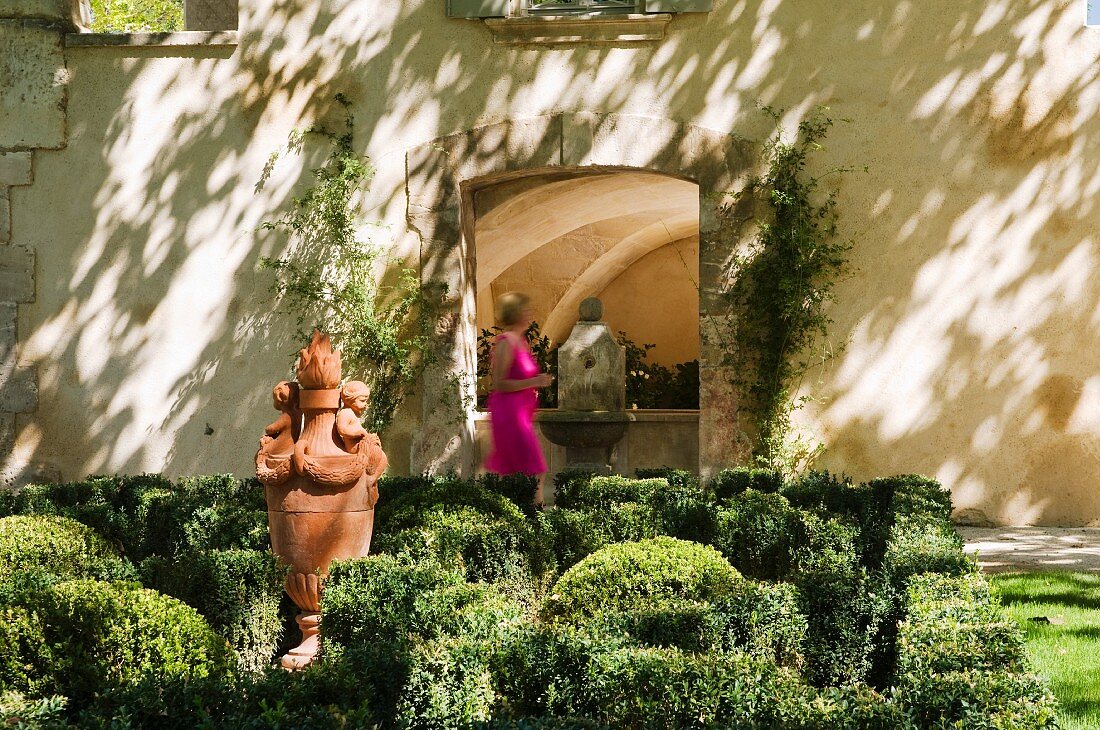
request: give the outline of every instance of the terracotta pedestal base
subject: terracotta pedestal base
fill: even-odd
[[[283,668],[289,670],[296,670],[303,669],[313,662],[319,650],[319,640],[321,613],[317,612],[302,612],[295,618],[302,633],[303,640],[301,644],[290,651],[282,657],[280,663]]]

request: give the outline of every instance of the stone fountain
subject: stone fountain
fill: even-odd
[[[629,417],[625,410],[625,351],[617,342],[606,323],[602,322],[603,306],[599,299],[591,297],[581,302],[579,319],[568,339],[558,348],[558,409],[539,413],[539,426],[548,440],[566,448],[566,469],[611,473],[612,448],[625,436]]]
[[[369,387],[357,380],[341,385],[341,360],[339,351],[333,351],[329,337],[315,331],[310,343],[302,350],[297,365],[297,382],[281,382],[273,388],[274,404],[281,416],[266,428],[256,455],[256,476],[265,486],[272,550],[289,569],[284,588],[301,611],[296,619],[302,633],[302,643],[282,657],[281,664],[285,669],[300,669],[313,662],[319,647],[322,583],[332,561],[366,556],[369,550],[378,495],[377,482],[389,463],[377,436],[365,430],[359,420],[369,401]]]

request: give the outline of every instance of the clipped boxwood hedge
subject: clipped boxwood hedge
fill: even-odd
[[[513,716],[580,716],[614,728],[780,727],[788,706],[804,703],[807,690],[789,670],[781,669],[765,659],[736,652],[716,654],[686,652],[674,647],[646,647],[627,642],[624,637],[594,632],[591,627],[535,626],[518,633],[501,654],[496,666],[497,682]]]
[[[950,496],[933,480],[909,474],[860,484],[821,471],[786,482],[772,471],[738,469],[723,472],[703,488],[691,474],[663,469],[641,471],[636,478],[562,475],[559,509],[539,513],[532,508],[534,481],[508,478],[400,477],[384,480],[374,546],[388,554],[335,564],[326,587],[322,663],[305,673],[266,669],[281,630],[281,575],[268,552],[262,489],[254,481],[208,476],[174,483],[158,477],[97,477],[67,485],[44,485],[0,497],[0,513],[35,514],[33,536],[48,547],[17,550],[20,567],[0,577],[0,706],[5,722],[17,716],[79,726],[238,727],[762,727],[786,729],[980,727],[1020,729],[1052,726],[1054,706],[1048,691],[1027,673],[1018,630],[1003,618],[950,525]],[[208,621],[171,599],[136,586],[70,579],[115,576],[95,556],[125,572],[138,560],[143,581],[193,604]],[[57,576],[48,537],[59,524],[89,538]],[[560,576],[548,596],[533,602],[556,573]],[[198,661],[188,653],[212,640]],[[230,638],[236,659],[214,630]]]
[[[91,477],[79,482],[27,486],[12,498],[4,508],[18,515],[52,515],[68,517],[93,528],[135,563],[151,555],[169,557],[184,553],[212,549],[268,549],[267,516],[262,485],[253,479],[243,480],[227,475],[186,478],[174,483],[158,475]]]
[[[150,679],[166,680],[228,674],[233,664],[232,652],[224,639],[218,636],[195,610],[170,597],[131,583],[111,583],[93,580],[71,580],[23,596],[18,605],[4,609],[0,641],[0,689],[31,694],[46,689],[69,698],[79,706],[109,688]]]
[[[800,669],[803,664],[802,646],[807,634],[807,620],[799,610],[797,590],[790,584],[738,581],[722,598],[711,601],[701,601],[678,598],[658,598],[649,603],[624,611],[600,613],[587,624],[603,634],[628,636],[633,641],[646,646],[672,648],[695,653],[717,653],[740,652],[766,659],[777,665]]]
[[[551,570],[554,562],[550,542],[512,501],[475,483],[446,479],[403,493],[388,504],[380,505],[376,519],[375,550],[390,554],[406,554],[415,559],[428,559],[463,570],[469,581],[503,581],[524,583]]]
[[[900,682],[909,683],[929,675],[976,670],[991,671],[1026,672],[1028,667],[1025,653],[1023,633],[1017,624],[1003,615],[991,595],[986,581],[979,575],[954,576],[935,573],[925,573],[913,577],[908,588],[906,618],[899,626],[897,641],[897,672]]]
[[[709,482],[709,490],[719,502],[725,502],[750,489],[761,493],[777,493],[784,485],[783,475],[776,470],[760,468],[743,468],[725,469],[717,473]]]
[[[143,561],[139,568],[142,584],[179,599],[196,609],[218,633],[228,639],[236,654],[239,668],[247,672],[256,672],[269,665],[284,634],[286,618],[281,610],[286,570],[271,552],[253,550],[213,550],[192,553],[171,559],[154,556]]]
[[[710,547],[669,537],[659,537],[638,542],[615,544],[596,552],[568,570],[560,577],[544,604],[543,613],[548,616],[569,620],[583,619],[604,612],[623,611],[641,607],[656,599],[675,598],[694,600],[712,600],[728,594],[743,578],[718,551]]]

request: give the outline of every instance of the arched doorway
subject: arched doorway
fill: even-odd
[[[487,352],[494,325],[494,301],[505,291],[523,291],[530,297],[536,323],[530,333],[546,369],[553,368],[553,349],[567,338],[577,320],[578,306],[585,297],[597,296],[604,302],[604,319],[627,347],[627,404],[632,416],[626,435],[614,451],[613,468],[622,473],[661,465],[698,471],[699,343],[699,195],[695,182],[644,170],[600,170],[556,167],[522,171],[484,183],[474,179],[463,186],[464,209],[474,215],[473,234],[467,245],[473,251],[478,341],[478,404],[482,404],[489,388]],[[487,418],[476,416],[479,456],[483,458],[488,447]],[[564,465],[564,451],[544,440],[552,472]],[[542,407],[555,408],[554,388],[541,392]]]
[[[696,185],[698,233],[698,318],[700,374],[699,465],[704,474],[733,459],[741,442],[736,425],[736,400],[718,351],[707,341],[708,319],[725,316],[718,293],[720,272],[733,244],[719,236],[715,211],[726,195],[739,189],[750,169],[751,146],[735,136],[669,120],[609,114],[567,113],[529,119],[511,120],[439,138],[407,152],[408,227],[419,238],[422,285],[444,292],[445,307],[436,326],[436,360],[423,377],[422,416],[411,454],[412,471],[470,473],[477,467],[476,420],[477,263],[473,245],[477,218],[474,191],[529,177],[541,185],[579,178],[593,178],[584,184],[598,187],[625,181],[614,174],[657,175],[664,185],[683,183]],[[631,257],[625,253],[603,262],[589,277],[590,282],[607,275]],[[673,227],[690,225],[689,213],[656,203]],[[652,244],[656,232],[637,228],[634,253]],[[545,221],[543,235],[555,230],[553,220]],[[569,318],[561,314],[551,324],[558,327]],[[634,184],[654,183],[634,176]]]

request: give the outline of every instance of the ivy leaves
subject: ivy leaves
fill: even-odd
[[[345,110],[345,128],[342,134],[315,128],[305,134],[291,133],[286,152],[300,155],[306,136],[320,137],[329,144],[329,154],[322,165],[312,170],[313,185],[291,201],[289,209],[278,219],[261,224],[263,229],[281,231],[289,237],[289,253],[281,258],[263,258],[260,266],[276,273],[271,290],[280,306],[296,316],[299,339],[306,340],[314,327],[327,331],[340,346],[346,375],[361,378],[371,387],[372,394],[365,420],[371,431],[382,432],[391,424],[398,409],[431,357],[429,337],[432,305],[421,287],[414,269],[388,266],[379,248],[358,238],[359,211],[352,199],[370,180],[375,170],[353,147],[354,122],[348,98],[338,93],[336,100]],[[282,151],[278,151],[270,157],[256,188],[261,190]]]
[[[818,149],[834,121],[820,108],[799,124],[794,140],[787,140],[780,124],[781,110],[762,108],[775,121],[776,131],[762,147],[765,171],[749,183],[721,212],[725,234],[736,237],[746,221],[738,204],[748,199],[765,207],[765,213],[756,220],[756,234],[729,261],[724,280],[732,283],[722,292],[736,323],[732,338],[726,338],[724,364],[732,366],[734,384],[741,396],[741,412],[748,415],[757,434],[753,457],[757,463],[789,473],[813,460],[822,448],[799,437],[791,439],[791,415],[805,400],[793,398],[806,371],[833,355],[827,336],[830,319],[826,311],[836,283],[846,273],[852,241],[838,239],[837,191],[820,191],[824,177],[851,169],[836,167],[817,177],[806,174],[808,157]]]

